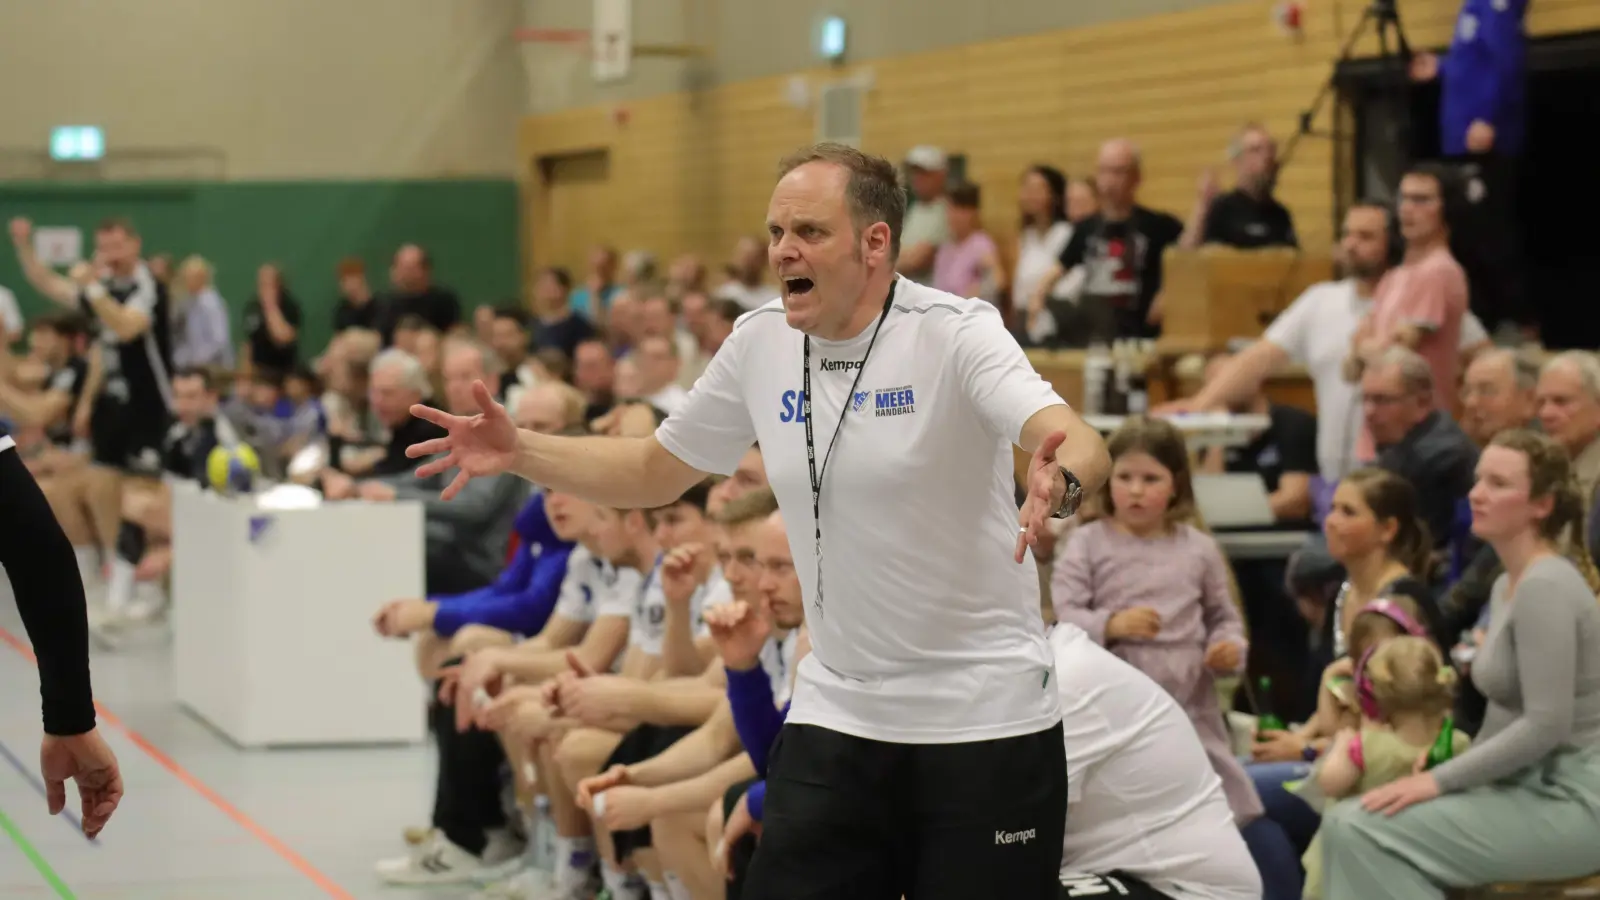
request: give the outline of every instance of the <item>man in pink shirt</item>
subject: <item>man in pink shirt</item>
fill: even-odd
[[[1367,363],[1389,346],[1400,345],[1413,350],[1427,360],[1439,389],[1434,392],[1435,407],[1449,415],[1460,369],[1460,331],[1468,308],[1469,290],[1465,272],[1450,252],[1445,194],[1454,184],[1446,169],[1426,164],[1412,168],[1402,179],[1399,190],[1398,219],[1405,246],[1404,261],[1385,276],[1376,288],[1372,310],[1353,337],[1351,354],[1345,367],[1348,380],[1358,381]],[[1370,461],[1377,455],[1371,433],[1363,426],[1356,448],[1357,460]]]

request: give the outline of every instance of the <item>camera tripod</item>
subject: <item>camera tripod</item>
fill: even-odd
[[[1379,59],[1385,69],[1389,69],[1404,102],[1409,103],[1410,67],[1413,53],[1400,19],[1396,0],[1372,0],[1342,46],[1334,64],[1334,70],[1304,111],[1300,113],[1297,131],[1286,141],[1280,156],[1280,167],[1288,162],[1301,138],[1314,133],[1314,123],[1323,106],[1338,86],[1340,65],[1352,60],[1354,51],[1369,29],[1375,29],[1379,46]],[[1340,137],[1336,115],[1333,135],[1336,141]],[[1408,146],[1409,134],[1401,134],[1401,146]],[[1401,122],[1408,120],[1410,115],[1402,115]]]

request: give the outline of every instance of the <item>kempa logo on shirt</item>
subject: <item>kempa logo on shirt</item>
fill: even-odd
[[[1036,837],[1036,829],[1028,829],[1023,831],[1009,832],[999,830],[995,831],[995,845],[1006,845],[1020,843],[1024,845]]]
[[[856,370],[862,367],[864,361],[853,361],[831,360],[824,358],[821,362],[821,370],[830,372],[837,371],[847,372]]]
[[[875,391],[874,400],[875,416],[879,417],[907,415],[915,412],[915,401],[913,388],[908,385],[887,389],[879,389]]]

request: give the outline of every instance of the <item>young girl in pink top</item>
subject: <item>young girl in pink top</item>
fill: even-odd
[[[1234,757],[1213,678],[1242,671],[1248,650],[1242,618],[1231,596],[1228,567],[1214,538],[1194,526],[1195,512],[1187,448],[1182,435],[1167,421],[1139,418],[1130,420],[1107,441],[1114,468],[1109,482],[1086,515],[1097,519],[1075,530],[1056,561],[1051,591],[1059,621],[1075,624],[1166,689],[1189,714],[1223,784],[1236,819],[1243,824],[1261,815],[1262,807],[1250,781]]]
[[[1083,515],[1091,520],[1070,535],[1055,564],[1051,592],[1059,621],[1073,623],[1163,687],[1189,715],[1261,875],[1265,900],[1298,900],[1300,889],[1298,855],[1279,824],[1263,816],[1263,807],[1251,781],[1233,754],[1214,679],[1243,670],[1247,651],[1243,620],[1232,597],[1229,570],[1216,541],[1192,522],[1197,522],[1187,447],[1181,434],[1169,422],[1135,417],[1110,437],[1107,445],[1114,464],[1110,480]]]

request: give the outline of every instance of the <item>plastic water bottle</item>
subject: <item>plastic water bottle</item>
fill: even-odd
[[[557,866],[555,842],[557,836],[548,798],[540,794],[536,799],[530,824],[528,840],[532,849],[531,864],[535,869],[552,874]]]

